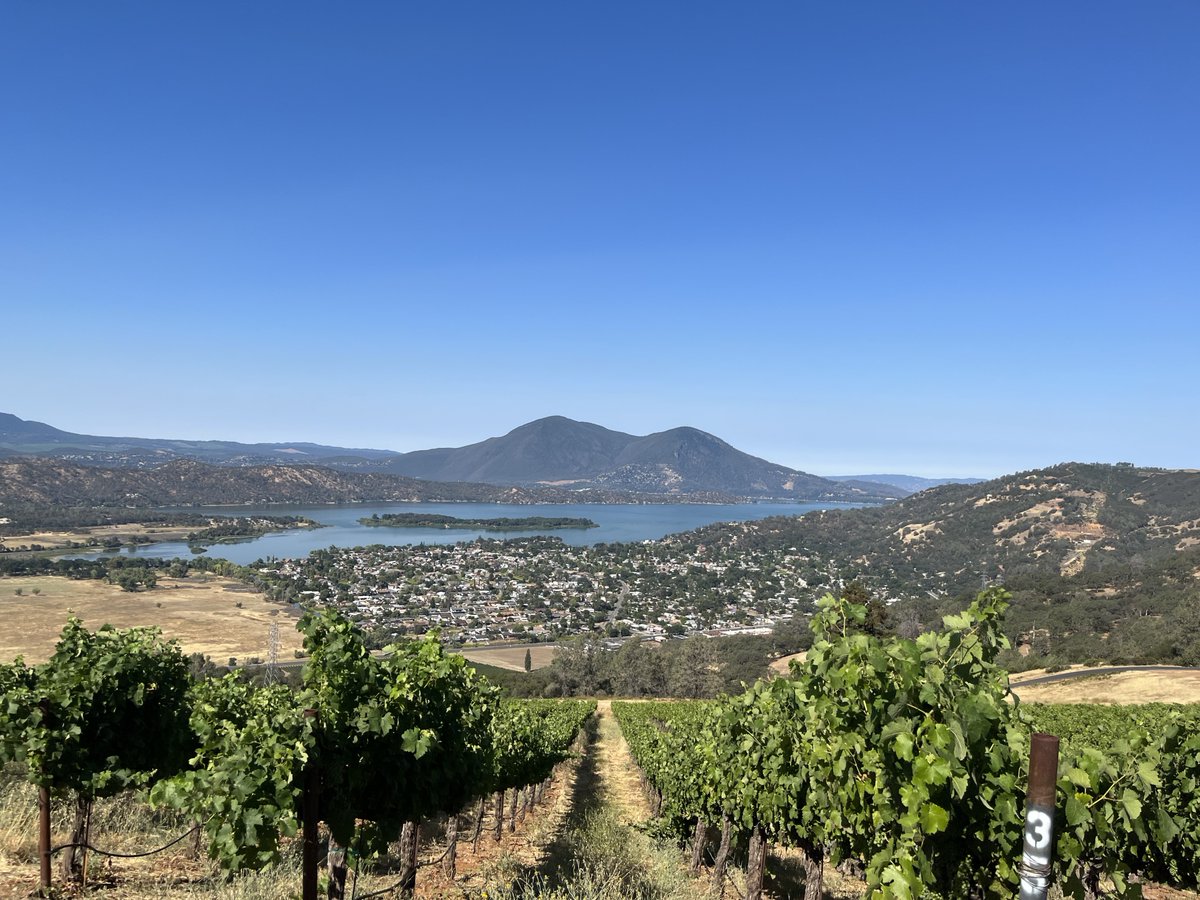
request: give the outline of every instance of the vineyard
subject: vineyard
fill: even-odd
[[[1200,708],[1157,704],[1133,707],[1033,705],[1015,702],[995,657],[1007,644],[999,625],[1009,601],[995,589],[933,631],[912,640],[874,636],[860,628],[867,609],[846,600],[823,599],[813,620],[814,646],[788,674],[715,701],[602,702],[587,700],[512,701],[434,640],[399,644],[373,656],[352,624],[332,613],[307,614],[300,623],[309,657],[299,687],[253,684],[240,676],[194,679],[178,648],[149,629],[89,631],[72,619],[47,664],[0,666],[0,761],[37,790],[38,863],[23,893],[86,890],[92,856],[104,854],[108,811],[125,797],[151,811],[163,837],[122,849],[128,855],[190,847],[205,854],[220,873],[206,891],[265,878],[289,885],[270,894],[230,893],[228,897],[413,896],[420,877],[437,882],[421,896],[557,897],[827,896],[831,873],[858,887],[837,896],[976,898],[1016,895],[1034,732],[1061,736],[1054,818],[1052,880],[1072,897],[1137,897],[1147,881],[1194,890],[1200,877]],[[594,836],[574,843],[552,835],[562,858],[469,884],[457,871],[460,859],[477,868],[488,850],[570,802],[590,808],[575,824],[608,835],[604,860]],[[650,842],[669,851],[683,881],[669,891],[646,886]],[[782,861],[796,864],[794,883],[779,880]],[[51,820],[67,838],[51,842]],[[629,798],[613,787],[628,780]]]
[[[580,728],[596,707],[594,701],[506,701],[460,657],[445,653],[435,639],[399,645],[373,657],[349,622],[329,613],[307,615],[300,623],[309,657],[299,691],[283,685],[256,686],[232,674],[219,679],[193,680],[180,650],[150,629],[87,631],[78,620],[69,621],[51,660],[34,668],[18,662],[0,669],[0,761],[17,765],[39,792],[39,855],[42,892],[52,890],[51,858],[59,855],[61,882],[80,885],[86,876],[95,801],[137,789],[156,809],[193,824],[179,839],[196,834],[229,877],[277,864],[286,846],[301,844],[304,899],[316,898],[320,879],[329,898],[347,896],[347,879],[356,862],[384,855],[395,842],[407,856],[394,888],[411,891],[417,876],[417,834],[421,821],[449,815],[441,867],[452,879],[457,855],[459,811],[473,810],[471,840],[477,847],[488,801],[496,835],[537,806],[556,767],[570,756]],[[68,797],[74,812],[70,840],[50,847],[51,805]]]
[[[1006,642],[998,627],[1008,596],[995,590],[984,593],[964,614],[947,617],[944,630],[911,640],[877,638],[853,629],[866,608],[826,597],[814,622],[815,644],[803,663],[793,663],[791,677],[758,683],[743,695],[711,702],[613,703],[658,815],[693,841],[693,870],[697,872],[712,830],[721,833],[711,878],[719,889],[731,844],[746,846],[748,899],[760,896],[769,844],[784,845],[801,854],[806,875],[805,896],[820,896],[825,861],[859,868],[873,897],[1012,897],[1017,891],[1031,732],[1048,730],[1064,738],[1055,805],[1055,881],[1072,897],[1138,896],[1145,879],[1194,889],[1200,873],[1200,711],[1193,707],[1029,707],[1008,702],[1006,674],[993,661]]]

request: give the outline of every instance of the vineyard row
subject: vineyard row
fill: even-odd
[[[179,810],[202,825],[210,856],[232,873],[278,862],[284,838],[300,837],[304,847],[304,898],[316,898],[317,824],[324,823],[328,836],[325,852],[332,898],[344,891],[347,849],[360,859],[383,853],[404,836],[415,853],[415,823],[448,813],[456,827],[458,811],[477,802],[476,842],[486,797],[495,799],[498,830],[507,791],[510,822],[535,802],[556,765],[568,758],[581,725],[595,709],[594,701],[508,701],[458,655],[446,654],[435,639],[396,645],[379,657],[369,653],[358,630],[333,612],[307,614],[300,622],[309,656],[298,691],[284,685],[257,686],[232,673],[220,679],[193,680],[180,649],[151,629],[88,629],[71,619],[48,663],[31,668],[19,660],[0,669],[0,762],[20,762],[30,782],[42,790],[44,822],[51,793],[73,792],[78,801],[74,834],[63,854],[63,876],[78,880],[91,802],[130,789],[145,790],[152,805]],[[51,880],[48,826],[41,837],[43,890]],[[457,827],[446,853],[452,870]]]
[[[649,790],[654,811],[693,840],[693,869],[697,869],[711,827],[723,832],[713,877],[719,886],[731,842],[747,847],[749,899],[759,897],[769,842],[796,847],[804,860],[808,896],[820,896],[823,864],[850,861],[864,872],[871,897],[1012,897],[1017,889],[1028,785],[1031,733],[1044,730],[1064,738],[1054,815],[1054,876],[1069,897],[1096,898],[1107,881],[1114,896],[1139,897],[1143,878],[1194,889],[1200,881],[1200,712],[1194,707],[1149,706],[1126,711],[1100,707],[1029,707],[1015,702],[995,655],[1008,644],[999,627],[1009,598],[1001,589],[984,592],[966,612],[945,618],[944,629],[911,639],[873,637],[859,629],[866,607],[826,597],[814,622],[815,645],[787,678],[757,683],[744,694],[711,702],[616,703],[612,706]]]

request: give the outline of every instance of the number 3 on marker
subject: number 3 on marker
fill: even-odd
[[[1039,850],[1045,849],[1049,845],[1052,826],[1052,819],[1047,813],[1036,810],[1028,810],[1026,825],[1026,838],[1032,848]]]

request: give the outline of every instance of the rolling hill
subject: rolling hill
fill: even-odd
[[[866,474],[863,475],[827,476],[832,480],[842,482],[869,482],[890,485],[901,489],[909,493],[916,493],[933,487],[937,487],[947,484],[977,484],[986,480],[981,478],[931,478],[901,474]]]
[[[886,506],[865,509],[820,511],[801,517],[774,517],[751,523],[709,526],[690,538],[769,548],[803,547],[837,563],[849,576],[867,575],[883,586],[944,593],[976,589],[982,579],[996,581],[1034,573],[1067,576],[1132,564],[1142,564],[1200,546],[1200,472],[1136,468],[1132,466],[1068,463],[975,484],[950,484],[928,490]]]
[[[245,444],[236,442],[212,440],[184,440],[86,435],[64,431],[41,422],[25,420],[9,413],[0,413],[0,454],[50,457],[100,465],[125,466],[157,465],[174,458],[185,458],[226,465],[237,465],[268,462],[308,462],[346,456],[370,460],[392,456],[391,450],[351,449],[302,442]]]
[[[645,502],[659,498],[595,490],[569,491],[553,488],[434,482],[383,472],[349,472],[321,466],[268,464],[256,466],[224,467],[180,458],[152,467],[133,469],[82,465],[61,460],[20,457],[0,459],[0,515],[8,515],[16,508],[79,507],[156,508],[160,507],[286,503],[324,504],[329,503],[409,501],[414,502],[578,503]],[[722,495],[677,498],[729,503],[733,498]]]
[[[941,615],[958,611],[983,584],[1003,583],[1013,594],[1013,605],[1004,627],[1016,648],[1004,664],[1017,668],[1103,660],[1121,663],[1165,662],[1200,665],[1200,471],[1147,469],[1130,466],[1069,463],[972,485],[954,484],[930,489],[885,507],[817,512],[801,517],[776,517],[755,522],[711,526],[667,541],[680,541],[730,555],[762,552],[801,559],[810,587],[835,590],[854,579],[890,602],[891,620],[902,628],[937,621]]]

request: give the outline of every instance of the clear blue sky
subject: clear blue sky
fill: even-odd
[[[988,475],[1075,459],[1200,467],[1200,3],[610,3],[10,2],[0,12],[0,410],[88,433],[250,440],[302,440],[403,450],[476,441],[545,414],[562,414],[637,433],[695,424],[750,452],[809,471]]]

